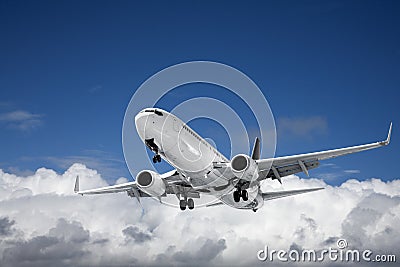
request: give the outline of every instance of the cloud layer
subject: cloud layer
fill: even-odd
[[[39,114],[35,114],[27,111],[21,110],[17,110],[9,112],[0,114],[0,122],[1,124],[5,124],[7,127],[17,129],[23,131],[31,130],[38,127],[39,126],[43,123],[42,119],[43,115]]]
[[[370,249],[376,253],[398,254],[400,235],[400,180],[386,182],[376,179],[365,181],[348,180],[339,187],[328,186],[321,179],[301,179],[295,175],[285,178],[282,189],[278,183],[268,181],[262,185],[264,191],[325,186],[325,190],[298,196],[266,202],[263,208],[255,213],[224,207],[201,208],[184,212],[161,204],[151,199],[143,199],[144,214],[136,201],[123,194],[81,197],[73,194],[73,186],[76,175],[80,175],[82,189],[108,185],[96,171],[75,163],[64,174],[58,174],[52,170],[41,168],[29,177],[20,177],[0,171],[0,261],[2,266],[70,266],[147,265],[164,266],[168,265],[189,266],[224,265],[228,266],[257,265],[266,266],[265,262],[258,262],[257,252],[266,245],[273,249],[322,249],[333,246],[338,238],[345,238],[351,248]]]

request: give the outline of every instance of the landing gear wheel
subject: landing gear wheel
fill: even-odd
[[[153,159],[153,163],[157,163],[157,157],[155,156],[153,156],[152,161]]]
[[[194,207],[194,203],[193,199],[189,198],[187,202],[188,207],[191,211]]]
[[[240,191],[236,190],[233,192],[233,198],[235,202],[239,202],[240,200],[241,194],[240,196]]]
[[[248,199],[248,194],[247,190],[242,190],[241,192],[241,196],[243,200],[243,201],[247,201]]]
[[[157,155],[157,161],[160,162],[161,162],[161,156],[159,155]]]
[[[187,201],[183,199],[181,200],[180,201],[180,208],[182,211],[186,209],[187,203]]]

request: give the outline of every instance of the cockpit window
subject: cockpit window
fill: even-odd
[[[159,116],[163,116],[163,113],[157,110],[154,110],[154,113]]]
[[[163,116],[163,113],[161,111],[154,109],[145,109],[144,112],[154,113],[159,116]]]

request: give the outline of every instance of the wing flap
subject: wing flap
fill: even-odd
[[[275,168],[281,178],[286,176],[304,171],[302,167],[301,167],[299,163],[295,164],[289,165],[286,166],[276,167]],[[276,175],[272,169],[268,170],[259,172],[259,179],[257,180],[263,180],[268,178],[277,179]],[[310,161],[308,162],[302,162],[307,171],[311,169],[317,168],[320,164],[318,161]]]

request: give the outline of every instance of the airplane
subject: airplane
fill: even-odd
[[[315,188],[273,192],[262,192],[260,188],[260,182],[266,179],[273,179],[282,183],[282,178],[295,173],[303,172],[308,176],[309,170],[318,167],[320,161],[344,155],[389,145],[391,135],[392,123],[390,125],[387,137],[384,141],[349,147],[310,153],[264,159],[260,159],[260,141],[256,137],[251,155],[241,154],[236,155],[230,160],[223,155],[186,124],[174,115],[164,110],[157,108],[146,108],[138,113],[134,118],[137,132],[143,142],[154,154],[153,163],[161,162],[161,158],[174,167],[174,170],[161,174],[151,170],[143,170],[136,175],[135,181],[100,188],[85,190],[79,190],[79,175],[75,180],[74,193],[82,195],[126,192],[128,196],[136,198],[139,203],[143,197],[153,197],[159,199],[172,195],[176,195],[181,210],[191,210],[195,207],[194,198],[200,198],[202,194],[212,195],[217,200],[204,206],[209,207],[224,204],[234,208],[251,210],[256,211],[262,207],[265,201],[320,190],[325,188]]]

